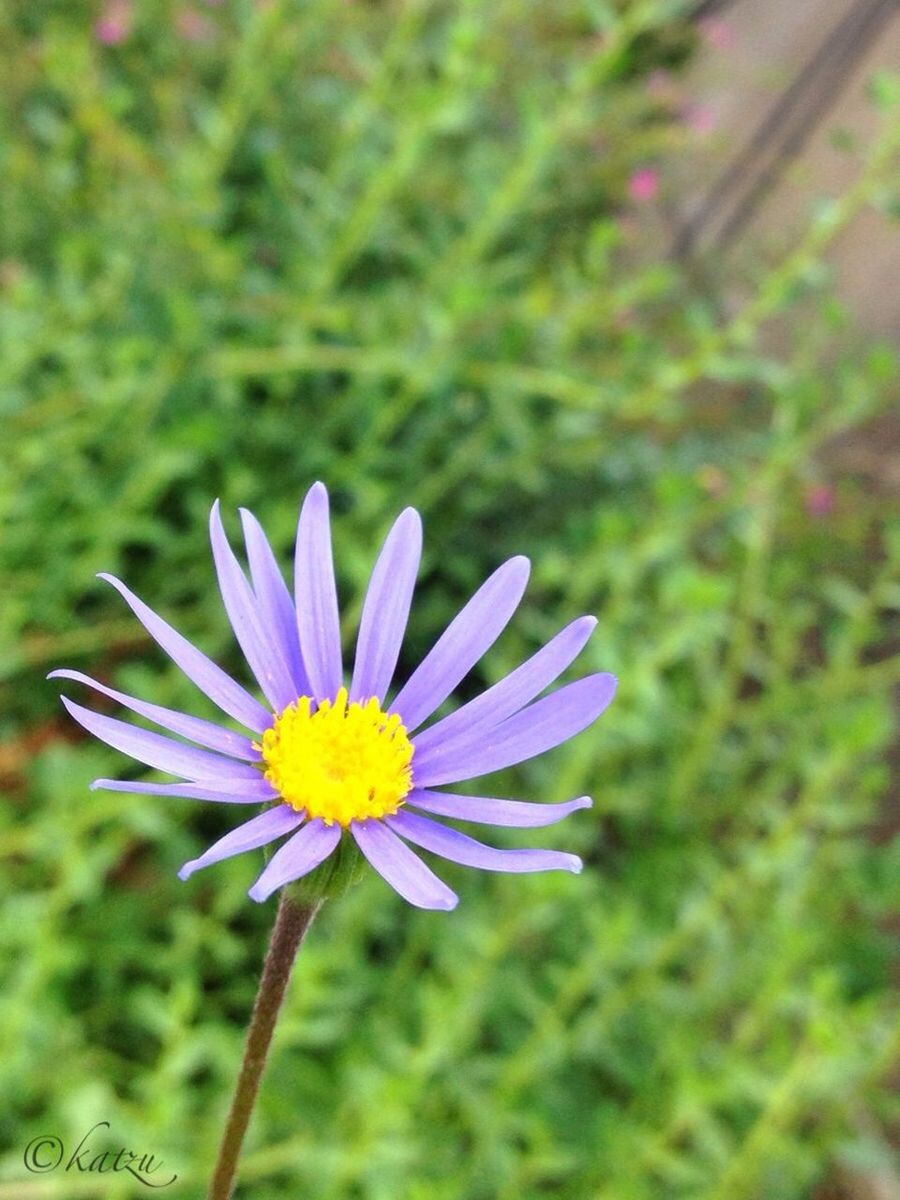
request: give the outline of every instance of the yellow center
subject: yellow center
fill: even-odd
[[[399,716],[385,714],[374,697],[364,704],[348,701],[347,689],[341,687],[334,701],[325,700],[313,711],[310,697],[303,697],[282,711],[264,734],[260,746],[265,767],[265,778],[290,806],[330,825],[335,821],[346,828],[352,821],[394,814],[411,789],[413,747]]]

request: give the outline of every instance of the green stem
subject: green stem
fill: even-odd
[[[233,1098],[208,1194],[208,1200],[231,1200],[240,1152],[253,1110],[275,1026],[297,952],[322,902],[305,905],[296,903],[283,889],[247,1034],[244,1054]]]

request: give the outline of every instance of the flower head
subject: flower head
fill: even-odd
[[[817,484],[807,488],[805,495],[804,502],[807,514],[811,517],[818,520],[824,520],[831,515],[836,503],[836,494],[834,488],[826,484]]]
[[[659,173],[654,167],[643,167],[635,170],[631,175],[628,182],[628,194],[631,199],[639,203],[649,202],[656,197],[659,189]]]
[[[732,49],[735,43],[735,37],[733,28],[726,19],[710,16],[700,21],[699,26],[700,32],[709,47],[716,50],[725,51]]]
[[[209,41],[215,33],[214,28],[206,16],[192,8],[182,8],[175,14],[175,29],[179,36],[186,41],[200,43]]]
[[[427,722],[503,631],[524,593],[529,563],[519,556],[506,562],[480,587],[390,701],[386,700],[400,652],[421,552],[421,521],[410,507],[397,518],[379,553],[366,594],[349,685],[345,684],[326,489],[316,483],[302,505],[296,545],[294,597],[289,592],[266,537],[252,514],[241,509],[249,572],[245,572],[228,543],[216,502],[210,517],[212,549],[224,608],[266,703],[260,702],[113,577],[105,575],[155,640],[192,681],[228,716],[247,729],[247,734],[120,693],[74,670],[55,670],[50,676],[81,682],[184,740],[177,740],[89,710],[63,697],[72,718],[107,744],[182,781],[173,784],[96,780],[92,787],[265,807],[180,870],[183,880],[202,867],[290,836],[273,855],[248,894],[258,902],[315,869],[348,837],[395,890],[415,906],[439,909],[455,908],[457,897],[410,848],[408,843],[449,860],[482,869],[518,872],[582,868],[578,857],[559,851],[492,848],[423,814],[498,826],[546,826],[591,803],[587,796],[554,805],[460,795],[436,788],[511,766],[560,744],[591,724],[613,698],[617,680],[607,673],[594,674],[535,699],[576,659],[596,623],[591,616],[575,620],[510,675],[440,720]]]
[[[715,111],[708,105],[702,104],[688,104],[683,111],[683,119],[688,128],[694,133],[701,136],[705,136],[714,132],[718,123]]]
[[[109,0],[94,27],[96,36],[100,42],[106,45],[117,45],[125,41],[130,34],[133,21],[133,11],[131,0]]]

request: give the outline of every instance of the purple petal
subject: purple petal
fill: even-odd
[[[260,772],[251,765],[179,743],[155,733],[137,728],[117,719],[102,716],[61,696],[62,703],[73,718],[92,734],[114,748],[152,767],[193,780],[231,778],[254,781],[260,777]]]
[[[338,824],[326,825],[318,818],[308,822],[277,851],[248,893],[251,898],[259,902],[266,900],[276,889],[307,874],[332,852],[340,840],[341,828]]]
[[[540,650],[496,684],[416,737],[417,754],[421,755],[426,749],[448,744],[451,739],[472,734],[500,723],[529,703],[556,679],[574,660],[583,648],[597,623],[595,617],[585,616],[572,622]]]
[[[416,787],[429,787],[475,777],[527,760],[571,738],[592,723],[612,700],[617,682],[614,676],[600,672],[565,686],[536,702],[487,732],[454,742],[451,746],[434,750],[419,761],[417,754],[412,762]]]
[[[456,907],[459,898],[379,819],[352,823],[351,831],[363,854],[379,874],[408,902],[420,908],[450,910]]]
[[[562,869],[577,873],[582,869],[581,859],[572,854],[556,851],[533,849],[499,849],[487,846],[460,832],[409,812],[402,811],[386,819],[387,823],[395,832],[424,849],[456,863],[484,870],[520,873]]]
[[[406,803],[424,811],[459,820],[508,827],[542,827],[556,823],[577,810],[591,807],[592,802],[590,797],[585,796],[562,803],[537,803],[435,792],[426,790],[413,790],[407,798]]]
[[[507,624],[522,598],[531,566],[526,558],[519,556],[509,560],[489,577],[451,623],[395,698],[389,710],[400,714],[407,731],[413,731],[440,705],[495,641]]]
[[[323,483],[315,483],[308,493],[301,510],[297,537],[295,563],[295,597],[301,649],[314,699],[334,698],[342,685],[342,667],[339,616],[330,537],[328,496]]]
[[[272,724],[272,715],[240,685],[134,595],[121,581],[106,573],[98,575],[117,589],[150,634],[195,685],[225,712],[245,726],[257,732],[262,732]]]
[[[90,786],[92,790],[100,789],[118,792],[170,796],[216,802],[257,805],[278,799],[278,794],[260,775],[257,781],[245,780],[213,779],[204,780],[202,784],[165,784],[153,782],[148,783],[105,779],[94,780]]]
[[[384,542],[371,576],[360,623],[353,676],[349,696],[349,700],[363,702],[374,696],[381,702],[391,682],[404,635],[421,553],[422,541],[421,519],[414,508],[406,508],[397,519]]]
[[[210,537],[222,600],[237,640],[261,688],[275,711],[280,711],[297,699],[296,689],[285,661],[260,621],[255,598],[243,572],[228,542],[221,520],[219,500],[213,504],[210,516]]]
[[[199,744],[233,757],[258,762],[261,754],[253,748],[251,741],[244,736],[202,719],[135,698],[104,685],[81,672],[60,668],[49,673],[48,679],[63,678],[79,682],[105,695],[142,716],[175,733]]]
[[[310,686],[302,660],[294,604],[274,554],[262,528],[252,513],[244,508],[240,510],[252,582],[261,619],[270,630],[272,638],[281,654],[294,684],[295,698],[310,694]]]
[[[201,856],[184,864],[177,874],[184,881],[197,870],[238,854],[266,845],[297,827],[305,817],[285,803],[275,808],[270,809],[244,823],[217,841]]]

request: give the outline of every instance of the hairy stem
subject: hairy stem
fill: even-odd
[[[208,1200],[229,1200],[233,1192],[237,1167],[242,1145],[253,1110],[276,1022],[290,976],[296,954],[321,904],[299,905],[283,889],[247,1034],[244,1054],[233,1098],[208,1194]]]

